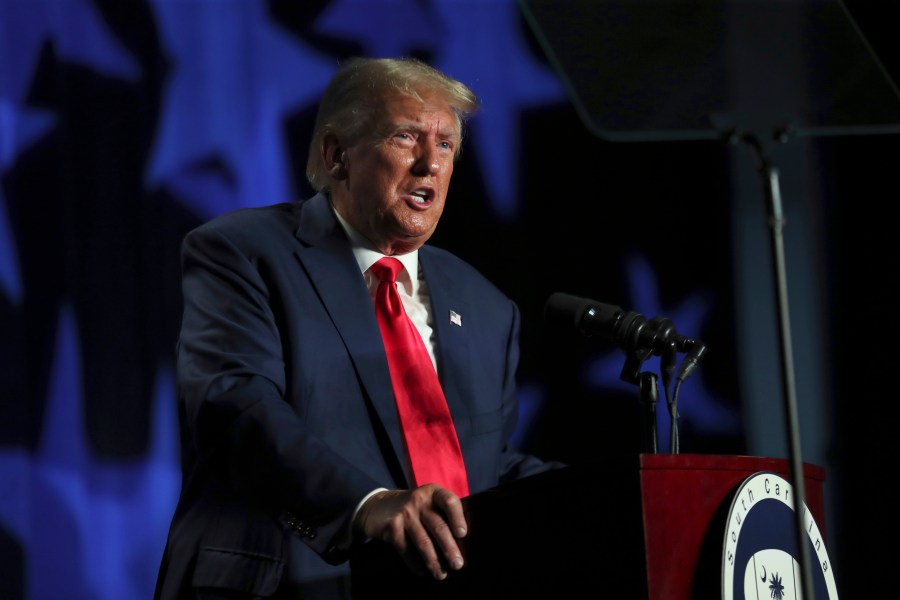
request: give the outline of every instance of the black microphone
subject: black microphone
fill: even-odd
[[[565,328],[573,328],[588,337],[596,336],[614,343],[627,352],[647,350],[665,358],[666,367],[671,368],[672,364],[671,346],[673,342],[678,352],[686,353],[675,377],[676,381],[683,381],[694,372],[707,350],[703,342],[678,334],[670,320],[660,317],[648,320],[640,313],[623,310],[620,306],[600,303],[589,299],[558,292],[551,295],[545,305],[545,319],[549,324]]]
[[[674,341],[681,351],[684,338],[677,334],[670,320],[657,317],[649,321],[642,315],[636,312],[626,311],[620,307],[562,293],[553,293],[545,304],[545,320],[552,325],[569,328],[573,327],[584,335],[590,337],[597,336],[613,342],[627,352],[648,348],[658,355],[664,352],[669,344]]]

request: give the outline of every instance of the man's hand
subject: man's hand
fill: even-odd
[[[462,568],[464,562],[456,540],[466,535],[467,527],[460,498],[449,490],[432,483],[412,490],[395,490],[379,492],[368,499],[358,512],[355,523],[356,529],[368,538],[378,539],[393,545],[413,571],[421,571],[422,562],[435,579],[442,580],[447,577],[446,565],[455,570]]]

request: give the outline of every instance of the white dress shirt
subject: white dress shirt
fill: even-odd
[[[437,372],[437,365],[429,295],[427,285],[419,269],[417,250],[406,254],[392,256],[403,264],[404,269],[397,274],[397,287],[404,309],[423,339],[433,365]],[[366,282],[373,305],[379,281],[369,270],[372,265],[385,256],[372,248],[372,244],[339,215],[335,209],[335,215],[350,239],[352,249]],[[411,277],[412,272],[416,274],[415,278]]]

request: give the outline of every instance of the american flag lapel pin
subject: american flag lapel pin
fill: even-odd
[[[450,321],[451,323],[461,327],[462,326],[461,315],[451,309],[449,312]]]

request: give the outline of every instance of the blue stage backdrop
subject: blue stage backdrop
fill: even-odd
[[[186,231],[231,209],[303,198],[311,193],[303,172],[317,99],[341,60],[353,56],[418,56],[470,85],[482,99],[482,111],[472,120],[443,221],[432,242],[460,254],[495,282],[522,307],[521,419],[514,442],[523,449],[572,463],[642,448],[638,389],[618,378],[626,357],[617,348],[543,326],[543,304],[554,291],[566,292],[672,320],[680,332],[704,340],[711,351],[696,375],[683,385],[679,407],[682,452],[746,453],[735,336],[730,158],[718,141],[616,145],[590,135],[513,0],[0,0],[0,598],[31,600],[141,600],[150,598],[180,482],[173,359],[181,312],[179,244]],[[669,448],[668,416],[661,410],[660,447]]]

